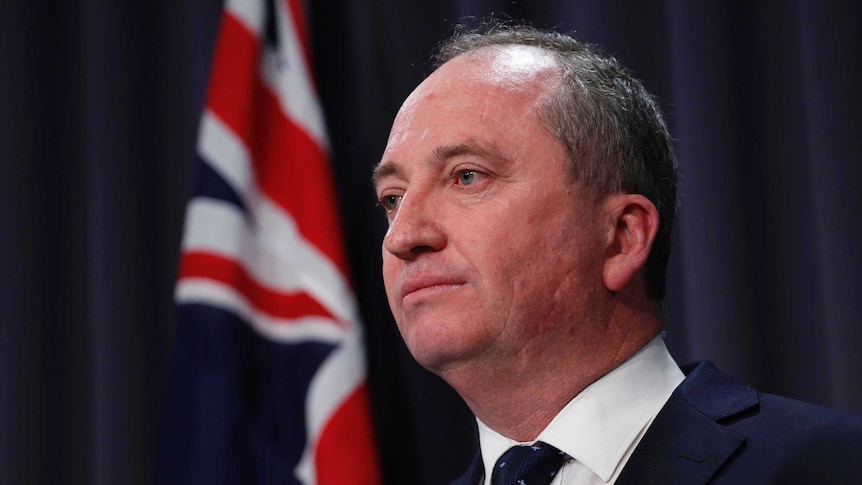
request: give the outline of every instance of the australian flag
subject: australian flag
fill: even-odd
[[[306,484],[340,485],[380,483],[370,417],[361,329],[355,298],[348,281],[332,181],[324,122],[312,79],[309,44],[303,22],[302,0],[228,0],[220,27],[206,104],[202,116],[197,150],[200,164],[196,192],[188,204],[176,292],[178,309],[177,346],[165,415],[165,429],[156,480],[164,484]]]

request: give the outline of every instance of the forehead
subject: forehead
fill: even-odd
[[[546,50],[530,46],[510,45],[484,47],[458,56],[442,65],[415,89],[405,101],[396,118],[396,124],[410,118],[422,104],[442,97],[453,102],[476,101],[483,100],[487,102],[500,101],[499,96],[537,102],[546,99],[559,84],[560,69],[554,56]]]
[[[399,160],[416,158],[409,150],[422,149],[430,153],[439,152],[439,147],[479,144],[487,147],[504,149],[508,146],[515,149],[526,144],[541,131],[537,108],[553,95],[560,81],[559,67],[553,55],[541,49],[527,46],[491,46],[458,56],[440,67],[411,93],[396,116],[382,161],[375,172],[375,179],[390,173]]]

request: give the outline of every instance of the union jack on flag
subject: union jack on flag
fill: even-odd
[[[177,347],[166,409],[165,428],[157,476],[160,483],[369,485],[380,483],[370,415],[361,328],[355,299],[349,282],[332,183],[324,121],[312,79],[308,38],[303,23],[302,0],[228,0],[223,14],[198,141],[199,169],[196,192],[188,204],[176,294],[178,308]]]

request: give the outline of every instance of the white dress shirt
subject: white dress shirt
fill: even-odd
[[[645,432],[678,385],[683,381],[684,375],[668,352],[662,337],[657,336],[628,360],[586,388],[568,403],[539,435],[536,441],[542,441],[552,445],[566,453],[568,458],[551,485],[613,484]],[[481,452],[485,472],[484,485],[490,485],[491,472],[498,458],[511,446],[521,444],[499,434],[477,419]]]

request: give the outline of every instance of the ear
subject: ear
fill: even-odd
[[[625,289],[645,265],[658,230],[659,218],[656,207],[649,199],[639,194],[614,194],[606,200],[606,213],[611,216],[611,226],[608,231],[608,243],[603,272],[604,285],[610,290],[616,292]]]

